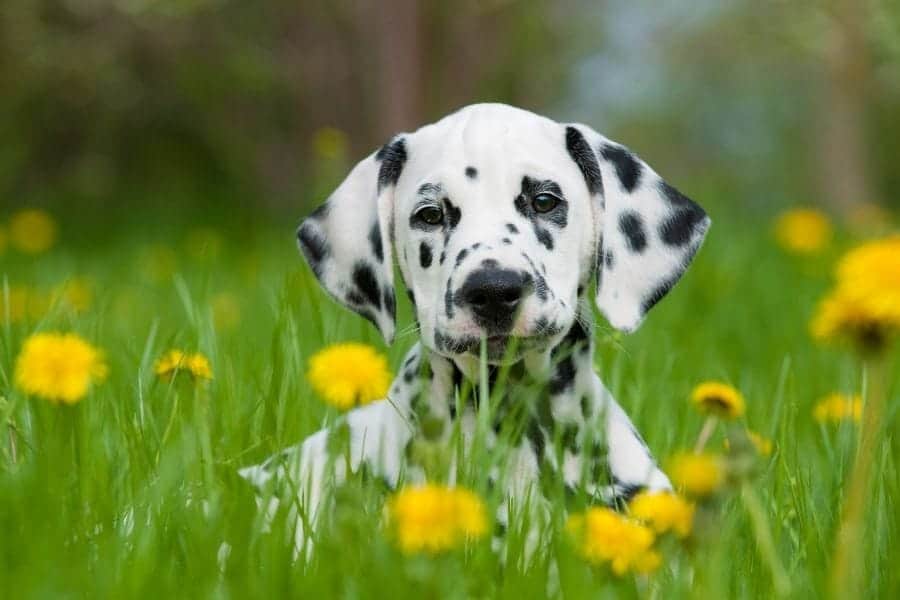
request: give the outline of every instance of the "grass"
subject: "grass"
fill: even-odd
[[[651,578],[618,578],[583,564],[557,529],[531,569],[520,569],[521,531],[510,528],[510,557],[504,565],[486,541],[464,551],[431,558],[402,556],[384,535],[381,524],[384,488],[355,478],[342,490],[309,564],[292,561],[292,534],[278,522],[265,529],[251,490],[235,471],[299,440],[335,416],[312,393],[304,377],[308,356],[329,343],[353,339],[383,346],[372,326],[326,299],[293,249],[290,228],[227,223],[214,235],[136,226],[94,242],[64,226],[60,243],[47,254],[29,258],[8,251],[0,257],[3,297],[21,283],[47,290],[74,276],[86,278],[94,290],[89,309],[77,314],[58,302],[44,314],[12,323],[0,316],[0,586],[5,597],[467,597],[542,597],[555,579],[564,597],[772,597],[773,583],[753,529],[763,526],[772,537],[774,554],[789,576],[792,597],[820,597],[826,593],[836,529],[855,442],[854,425],[822,426],[810,417],[815,400],[832,391],[860,392],[865,384],[859,362],[849,352],[813,345],[806,327],[816,301],[829,284],[831,266],[846,239],[820,257],[799,259],[785,255],[771,243],[767,223],[730,207],[715,211],[716,223],[693,268],[636,334],[624,338],[598,326],[596,364],[606,383],[631,416],[658,458],[693,446],[703,421],[687,401],[692,386],[705,379],[722,379],[736,385],[749,400],[745,424],[774,441],[774,454],[763,461],[751,484],[759,501],[750,513],[738,490],[723,495],[705,514],[691,543],[666,549],[664,566]],[[111,376],[74,407],[56,407],[24,395],[12,386],[12,366],[25,337],[37,330],[73,330],[105,350]],[[869,494],[864,560],[866,597],[898,597],[898,497],[897,378],[893,377],[883,443],[874,457],[877,478]],[[161,381],[152,373],[153,360],[172,346],[200,351],[211,359],[215,378],[206,388]],[[406,335],[385,351],[395,369],[415,337]],[[467,484],[489,495],[477,459],[467,471]],[[232,547],[222,569],[219,553],[224,540]],[[410,322],[409,306],[401,305],[400,328]],[[721,430],[709,442],[714,449],[723,443]],[[899,372],[896,351],[889,372]]]

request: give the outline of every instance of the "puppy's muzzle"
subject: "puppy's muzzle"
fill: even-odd
[[[521,302],[531,290],[530,279],[527,274],[519,271],[497,268],[482,268],[470,273],[456,294],[457,303],[464,308],[470,310],[477,324],[491,334],[506,333],[511,329]]]

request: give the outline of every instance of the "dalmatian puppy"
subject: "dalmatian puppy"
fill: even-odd
[[[395,335],[395,262],[412,303],[420,339],[407,355],[386,399],[350,411],[335,425],[241,473],[275,509],[278,503],[271,491],[274,482],[288,480],[297,496],[292,508],[299,519],[296,544],[301,547],[315,524],[329,489],[362,468],[390,485],[423,477],[414,464],[409,464],[410,448],[420,440],[447,441],[454,430],[470,441],[481,413],[478,399],[487,397],[478,386],[505,373],[505,394],[492,409],[486,444],[507,440],[507,462],[490,469],[491,480],[512,500],[534,493],[536,483],[549,474],[568,489],[609,505],[628,500],[636,491],[669,489],[671,485],[623,410],[606,390],[593,368],[592,301],[613,327],[623,332],[635,331],[648,311],[676,284],[700,246],[711,221],[702,209],[667,183],[630,150],[582,124],[564,124],[503,104],[476,104],[410,133],[399,134],[356,166],[328,200],[299,226],[298,245],[320,283],[337,301],[373,322],[389,344]],[[349,447],[339,461],[331,454],[336,431]],[[502,506],[497,519],[505,526],[506,513]],[[518,430],[506,435],[506,425]]]

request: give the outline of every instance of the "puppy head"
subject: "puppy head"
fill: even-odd
[[[612,325],[624,331],[634,331],[647,311],[676,283],[701,243],[710,222],[701,208],[672,188],[630,151],[582,125],[565,125],[507,105],[473,105],[413,133],[398,135],[377,152],[360,162],[324,205],[303,222],[298,232],[300,247],[322,285],[343,304],[373,321],[389,342],[395,329],[394,254],[414,305],[424,344],[449,357],[478,351],[484,339],[492,362],[502,359],[512,339],[520,352],[553,347],[574,323],[579,296],[597,273],[596,303]]]

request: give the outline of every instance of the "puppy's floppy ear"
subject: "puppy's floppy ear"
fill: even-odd
[[[321,285],[338,301],[371,321],[377,326],[387,343],[392,342],[396,321],[396,303],[393,281],[392,220],[394,191],[407,157],[406,137],[397,135],[377,152],[358,163],[327,201],[302,222],[297,232],[299,247]]]
[[[701,245],[711,221],[702,208],[662,180],[656,172],[624,146],[609,140],[586,125],[574,124],[566,126],[566,143],[568,151],[584,175],[593,199],[596,240],[597,291],[596,303],[611,324],[621,331],[630,332],[638,327],[646,314],[677,282]]]

